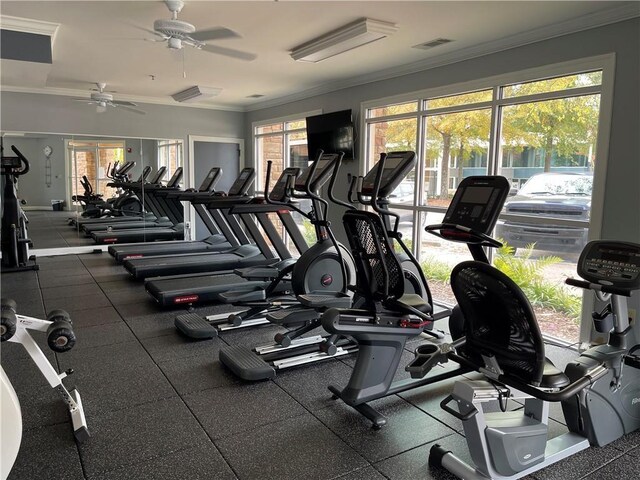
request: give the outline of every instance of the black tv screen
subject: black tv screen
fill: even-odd
[[[326,114],[318,115],[306,118],[307,140],[309,159],[316,159],[319,149],[326,153],[333,153],[344,152],[344,159],[354,159],[354,126],[350,109]]]

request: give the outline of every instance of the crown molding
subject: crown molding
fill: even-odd
[[[177,107],[206,109],[210,110],[243,112],[244,108],[237,106],[214,105],[193,103],[188,104],[175,102],[173,99],[167,99],[155,97],[143,97],[132,95],[118,94],[116,100],[123,100],[130,101],[135,103],[152,104]],[[71,97],[85,97],[89,98],[87,90],[68,89],[56,88],[38,88],[1,85],[0,92],[25,93]]]
[[[585,15],[572,19],[536,29],[531,30],[497,40],[483,43],[451,52],[413,63],[343,80],[326,83],[322,85],[270,100],[255,103],[246,107],[244,111],[254,111],[277,106],[297,101],[343,89],[398,77],[423,71],[451,64],[526,45],[533,43],[635,18],[640,16],[640,9],[637,2],[630,2],[630,4]]]
[[[2,15],[0,18],[0,28],[19,32],[50,36],[52,47],[60,24],[38,20]]]

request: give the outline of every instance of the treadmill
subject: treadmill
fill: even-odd
[[[163,227],[171,227],[177,224],[182,223],[183,219],[176,216],[169,207],[165,200],[156,196],[155,192],[162,189],[178,190],[183,173],[182,167],[178,167],[165,187],[158,183],[138,187],[143,190],[142,195],[144,199],[144,204],[152,206],[153,211],[159,213],[156,219],[137,219],[130,222],[118,223],[113,225],[108,222],[104,222],[96,224],[84,224],[82,228],[88,236],[100,231],[113,231],[123,229],[134,229]]]
[[[126,260],[123,265],[135,279],[142,279],[153,277],[170,276],[203,273],[210,273],[231,272],[236,269],[253,266],[273,264],[281,259],[290,258],[291,254],[268,217],[267,213],[245,214],[234,215],[228,212],[230,208],[237,205],[258,202],[263,202],[263,198],[253,198],[249,196],[239,197],[217,197],[213,196],[206,200],[206,207],[212,215],[216,215],[216,223],[222,225],[227,224],[231,233],[225,234],[234,236],[241,244],[230,251],[221,253],[202,253],[168,256],[160,256]],[[255,221],[261,226],[276,252],[272,251]],[[243,229],[238,220],[244,225]],[[252,241],[252,245],[245,229]]]
[[[238,208],[259,211],[251,214],[267,220],[264,226],[266,233],[281,256],[282,260],[263,261],[261,265],[252,266],[248,265],[243,265],[235,269],[233,274],[229,271],[220,271],[204,275],[186,275],[177,277],[154,279],[148,280],[145,284],[146,291],[161,305],[166,307],[182,304],[191,304],[218,301],[219,294],[235,288],[250,288],[252,284],[259,284],[263,289],[265,281],[251,281],[239,275],[245,269],[253,270],[255,274],[248,278],[269,279],[297,261],[292,256],[274,225],[268,218],[268,213],[274,213],[273,205],[267,205],[262,197],[253,202],[240,205]],[[308,247],[295,221],[290,214],[290,210],[284,206],[280,206],[275,212],[292,239],[296,248],[300,252],[305,251]],[[281,201],[287,201],[288,185],[292,178],[296,178],[299,173],[299,168],[288,168],[283,171],[270,196],[270,200]],[[237,214],[241,216],[250,215],[249,211]],[[288,282],[281,282],[285,289]],[[264,242],[261,236],[258,240]]]
[[[232,248],[232,243],[221,231],[220,227],[211,217],[205,208],[203,203],[195,203],[198,198],[206,198],[220,193],[213,190],[222,170],[218,167],[213,167],[197,191],[191,191],[168,193],[169,198],[174,196],[180,200],[194,203],[194,208],[212,234],[204,240],[179,242],[155,242],[150,244],[118,245],[110,246],[108,250],[119,264],[125,260],[144,257],[174,254],[197,253],[211,251],[218,251]],[[231,196],[246,195],[253,182],[255,175],[254,168],[245,168],[239,175],[231,187],[227,195]],[[236,242],[236,246],[240,245]]]

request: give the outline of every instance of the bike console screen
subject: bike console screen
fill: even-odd
[[[588,243],[583,250],[577,265],[577,271],[580,276],[589,282],[607,284],[621,288],[640,289],[640,245],[628,242],[599,240]]]
[[[378,193],[378,198],[388,198],[400,184],[406,176],[414,167],[416,163],[416,157],[414,152],[408,151],[404,152],[392,152],[388,153],[385,159],[380,186]],[[374,193],[375,181],[380,164],[379,161],[368,173],[365,177],[362,184],[362,195],[370,196]]]
[[[443,223],[460,225],[484,234],[490,234],[494,227],[510,188],[508,180],[500,176],[476,176],[464,179],[459,186],[445,215]]]

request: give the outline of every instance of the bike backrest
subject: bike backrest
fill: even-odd
[[[465,321],[466,339],[464,347],[464,355],[481,368],[485,367],[487,357],[493,357],[505,375],[516,378],[531,385],[538,386],[543,376],[545,361],[545,353],[543,339],[530,303],[518,285],[506,275],[494,267],[483,262],[473,261],[465,261],[456,266],[451,273],[451,288],[457,300]]]

